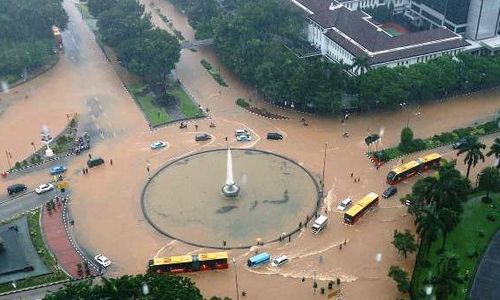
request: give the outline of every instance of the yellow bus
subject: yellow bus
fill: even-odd
[[[214,252],[212,253],[177,256],[159,258],[155,258],[149,261],[148,270],[152,272],[161,273],[174,273],[193,272],[218,269],[228,269],[228,252]]]
[[[344,214],[344,222],[348,224],[353,224],[365,213],[370,209],[378,204],[379,196],[375,193],[371,192],[360,200],[353,206]]]
[[[412,161],[408,162],[397,167],[390,171],[387,176],[387,183],[391,185],[397,184],[397,183],[418,173],[425,171],[430,168],[435,166],[439,166],[441,157],[438,153],[432,153],[425,156]]]

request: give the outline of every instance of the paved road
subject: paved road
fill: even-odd
[[[0,296],[0,300],[23,299],[23,300],[28,299],[41,299],[50,291],[54,292],[60,289],[65,284],[59,284],[51,286],[18,293],[4,296]]]
[[[5,199],[0,199],[0,221],[22,212],[33,209],[39,206],[55,197],[56,193],[55,191],[52,191],[39,195],[32,191],[28,192],[19,196]]]
[[[500,229],[490,243],[482,259],[474,279],[473,285],[470,294],[470,299],[475,300],[489,300],[500,299]]]

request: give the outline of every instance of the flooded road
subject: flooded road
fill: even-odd
[[[326,143],[325,196],[322,212],[327,213],[330,221],[327,229],[319,235],[312,235],[308,227],[289,241],[259,247],[258,251],[267,251],[273,255],[286,254],[291,258],[290,263],[279,268],[266,267],[250,270],[245,265],[246,259],[257,249],[230,251],[230,256],[236,258],[240,290],[247,291],[246,299],[315,299],[313,281],[317,279],[319,288],[326,286],[327,281],[340,278],[342,291],[346,299],[394,299],[400,296],[393,281],[386,276],[390,265],[398,264],[411,271],[415,256],[405,259],[399,255],[391,243],[394,230],[414,229],[412,220],[397,197],[408,193],[417,177],[398,184],[399,194],[389,200],[381,200],[378,209],[368,213],[353,227],[342,223],[342,213],[336,210],[339,201],[351,196],[355,202],[369,192],[381,193],[386,187],[385,176],[397,160],[375,170],[364,154],[368,150],[363,140],[367,134],[383,132],[381,148],[399,143],[400,131],[408,121],[416,137],[425,137],[455,128],[472,125],[493,116],[500,105],[500,91],[493,90],[421,107],[407,107],[400,111],[352,117],[343,125],[338,118],[318,118],[272,107],[259,99],[254,92],[220,64],[211,49],[183,50],[175,72],[187,89],[203,107],[210,107],[212,120],[218,126],[209,129],[210,120],[198,120],[199,130],[213,134],[212,142],[199,144],[193,140],[196,132],[191,123],[184,132],[174,125],[150,132],[141,113],[96,44],[92,33],[82,21],[79,13],[70,0],[63,3],[70,17],[69,31],[64,35],[69,48],[54,69],[40,77],[0,95],[0,137],[9,143],[2,143],[0,165],[1,170],[9,168],[2,152],[8,149],[18,161],[32,152],[31,141],[38,141],[40,125],[47,124],[55,135],[66,125],[66,113],[79,112],[81,129],[92,133],[94,141],[91,153],[107,160],[105,165],[91,170],[87,176],[80,172],[87,158],[85,154],[74,158],[69,164],[68,178],[73,195],[70,207],[75,222],[74,229],[78,242],[92,254],[103,252],[114,262],[106,274],[113,276],[144,271],[149,257],[211,251],[171,240],[156,232],[145,220],[140,207],[140,194],[148,175],[148,167],[153,172],[171,160],[197,151],[225,147],[224,137],[233,136],[235,129],[248,128],[257,138],[246,146],[281,154],[294,160],[312,172],[317,179],[322,177]],[[232,265],[229,270],[190,274],[207,298],[213,295],[235,297],[234,269]],[[158,16],[156,9],[169,18],[186,39],[191,40],[194,35],[185,17],[163,0],[144,0],[145,8],[152,13],[155,24],[162,28],[168,28]],[[254,104],[291,118],[283,121],[270,120],[248,113],[234,104],[238,97],[252,98]],[[46,168],[25,176],[13,177],[0,181],[0,190],[15,182],[26,182],[33,185],[49,179]],[[199,62],[204,58],[220,71],[228,87],[220,87]],[[148,145],[157,139],[169,141],[169,148],[153,152]],[[270,130],[283,133],[284,141],[270,141],[263,138]],[[457,154],[448,147],[435,149],[447,159],[455,159]],[[482,167],[495,163],[492,157],[480,163],[472,170],[472,179]],[[490,135],[483,140],[489,148],[494,137]],[[458,157],[459,170],[464,171],[463,158]],[[308,119],[309,127],[302,126],[301,117]],[[342,136],[344,131],[350,132],[349,139]],[[354,183],[351,173],[361,181]],[[233,140],[231,147],[242,146]],[[416,154],[405,159],[420,156]]]

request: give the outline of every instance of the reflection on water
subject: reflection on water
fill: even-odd
[[[226,151],[222,150],[197,154],[173,163],[153,178],[145,193],[144,200],[145,212],[157,228],[170,235],[189,242],[217,247],[222,246],[222,241],[226,241],[227,246],[243,246],[255,244],[256,239],[260,238],[264,241],[276,239],[283,232],[289,232],[298,226],[299,222],[312,213],[317,201],[317,191],[313,179],[299,166],[275,155],[251,150],[236,150],[232,151],[235,182],[241,187],[240,195],[235,199],[222,197],[221,189],[226,176]]]

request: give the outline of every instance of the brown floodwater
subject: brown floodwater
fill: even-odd
[[[397,196],[387,200],[381,200],[377,209],[367,214],[353,227],[342,223],[342,213],[335,210],[340,200],[350,196],[356,201],[369,192],[381,193],[386,187],[385,178],[387,172],[400,162],[394,161],[376,170],[365,156],[364,136],[373,132],[384,133],[379,148],[396,145],[399,141],[399,133],[408,121],[416,137],[425,137],[490,119],[500,107],[500,90],[491,90],[417,107],[409,107],[393,112],[384,112],[352,117],[343,126],[338,118],[320,118],[275,108],[260,100],[257,94],[221,65],[210,48],[201,49],[196,52],[184,49],[175,72],[188,90],[201,105],[211,109],[211,120],[198,120],[199,130],[213,134],[213,141],[200,143],[194,141],[195,131],[192,124],[184,132],[173,125],[150,132],[141,113],[96,44],[92,33],[83,23],[71,0],[64,3],[70,17],[70,30],[79,51],[77,63],[67,51],[57,66],[43,76],[0,95],[0,168],[7,169],[4,150],[11,151],[17,161],[32,152],[31,142],[37,139],[41,124],[47,124],[55,135],[61,131],[66,122],[66,112],[79,112],[83,129],[98,133],[91,154],[113,159],[114,164],[91,169],[89,175],[83,176],[80,171],[86,160],[85,155],[74,158],[69,164],[68,179],[73,196],[69,207],[75,223],[73,229],[80,244],[92,254],[104,253],[114,262],[107,272],[109,276],[143,272],[150,257],[212,251],[205,248],[194,247],[168,238],[156,231],[145,219],[141,209],[140,196],[147,179],[146,166],[150,166],[152,174],[166,163],[190,153],[225,147],[224,137],[229,136],[230,146],[262,149],[289,157],[312,172],[319,179],[323,170],[324,148],[327,143],[325,171],[325,198],[322,202],[322,212],[327,213],[330,220],[328,227],[319,235],[312,235],[307,228],[284,243],[277,242],[249,250],[230,250],[230,256],[236,258],[236,266],[227,270],[189,275],[206,296],[219,295],[235,298],[235,271],[238,270],[239,288],[247,292],[246,299],[314,299],[313,280],[317,279],[320,287],[325,287],[327,281],[340,278],[342,291],[346,299],[394,299],[401,296],[392,280],[386,275],[390,266],[396,264],[411,272],[415,258],[412,254],[406,259],[399,255],[391,243],[394,230],[414,229],[413,221],[397,198],[410,191],[416,177],[399,184]],[[249,270],[244,262],[257,251],[267,251],[273,255],[287,254],[291,262],[277,269],[267,266]],[[234,104],[238,97],[251,98],[254,104],[291,118],[283,121],[268,120],[246,112]],[[155,8],[159,8],[189,40],[194,36],[184,16],[163,0],[154,0]],[[0,190],[14,182],[25,182],[33,186],[49,179],[46,169],[20,177],[10,177],[0,181]],[[199,63],[203,58],[219,69],[229,87],[220,87]],[[238,143],[232,137],[236,128],[248,128],[256,139],[250,143]],[[478,171],[495,162],[491,156],[473,168],[470,177],[474,183]],[[159,139],[169,141],[168,149],[156,151],[149,150],[149,143]],[[269,141],[262,137],[269,131],[283,132],[284,141]],[[449,146],[435,149],[447,159],[456,159],[456,154]],[[150,5],[151,0],[144,0],[145,7],[151,11],[156,25],[165,28]],[[481,139],[489,147],[496,135]],[[464,173],[463,157],[459,157],[457,167]],[[309,123],[308,127],[301,126],[300,117],[305,117]],[[361,182],[355,183],[350,176],[351,171]],[[350,131],[350,138],[342,138],[343,131]],[[217,128],[208,128],[209,121],[217,123]],[[422,155],[416,154],[403,158],[407,160]],[[345,242],[341,251],[339,245]]]

